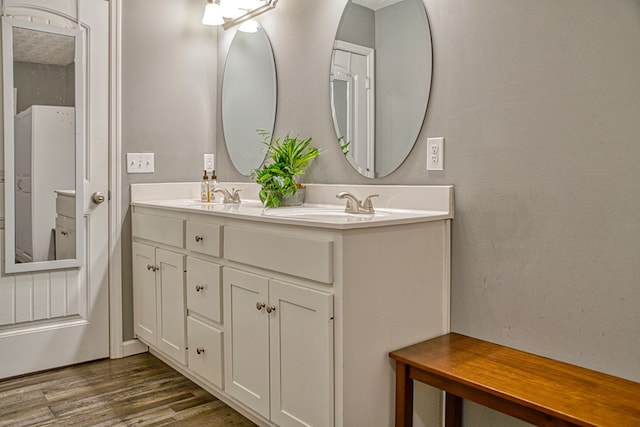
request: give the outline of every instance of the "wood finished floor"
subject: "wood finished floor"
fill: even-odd
[[[67,427],[96,426],[255,426],[251,422],[150,354],[146,353],[121,359],[97,361],[43,372],[0,381],[0,426],[63,426]]]

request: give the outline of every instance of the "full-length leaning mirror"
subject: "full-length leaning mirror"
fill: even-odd
[[[339,143],[349,163],[361,174],[370,178],[382,177],[391,173],[401,165],[413,147],[423,124],[430,92],[432,68],[432,51],[430,30],[425,7],[421,0],[349,0],[344,10],[336,36],[332,57],[330,81],[331,106],[334,125]]]
[[[75,267],[81,266],[83,257],[83,228],[81,223],[83,216],[83,161],[82,102],[83,98],[82,63],[82,31],[2,17],[3,100],[5,200],[5,271],[9,273]]]
[[[275,62],[270,42],[264,29],[258,23],[257,32],[245,32],[238,30],[233,39],[227,55],[224,71],[222,87],[222,122],[225,141],[232,163],[241,174],[248,175],[262,164],[265,154],[262,136],[256,130],[262,130],[272,133],[274,128],[276,111],[277,93]]]

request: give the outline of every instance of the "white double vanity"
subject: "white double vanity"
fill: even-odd
[[[453,216],[453,188],[449,186],[368,186],[308,185],[305,206],[265,210],[257,200],[255,184],[223,183],[224,187],[242,188],[242,204],[199,204],[197,183],[141,184],[131,186],[135,335],[150,347],[152,353],[261,426],[386,426],[393,425],[395,374],[387,352],[449,331],[450,223]],[[416,425],[440,425],[440,392],[430,389],[416,397]],[[361,199],[376,192],[374,215],[345,214],[343,201],[334,197],[340,191],[348,191]]]

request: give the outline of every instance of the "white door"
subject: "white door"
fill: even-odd
[[[90,200],[93,192],[108,193],[109,127],[109,2],[102,0],[82,0],[79,7],[83,32],[85,37],[85,118],[84,201],[84,218],[79,221],[79,226],[85,227],[85,257],[82,268],[0,275],[0,378],[102,358],[109,356],[108,269],[109,252],[108,247],[108,201],[97,205]],[[77,17],[77,2],[68,0],[5,0],[5,15],[67,27],[76,27],[76,22],[66,17]]]
[[[333,53],[331,79],[332,91],[332,103],[334,124],[339,135],[345,138],[341,144],[347,144],[344,149],[347,158],[353,166],[357,168],[360,173],[371,178],[375,177],[374,169],[375,161],[375,76],[374,69],[375,53],[373,49],[338,40]]]

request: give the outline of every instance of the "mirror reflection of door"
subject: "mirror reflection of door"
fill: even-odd
[[[15,259],[16,263],[36,262],[75,258],[75,171],[73,167],[61,167],[61,165],[73,165],[75,156],[75,38],[71,36],[19,27],[13,27],[13,62],[15,119],[14,123],[15,153]]]
[[[333,117],[334,123],[344,154],[352,164],[356,166],[359,172],[364,175],[373,178],[375,161],[375,89],[374,68],[375,61],[373,49],[337,40],[333,54],[331,82]]]

